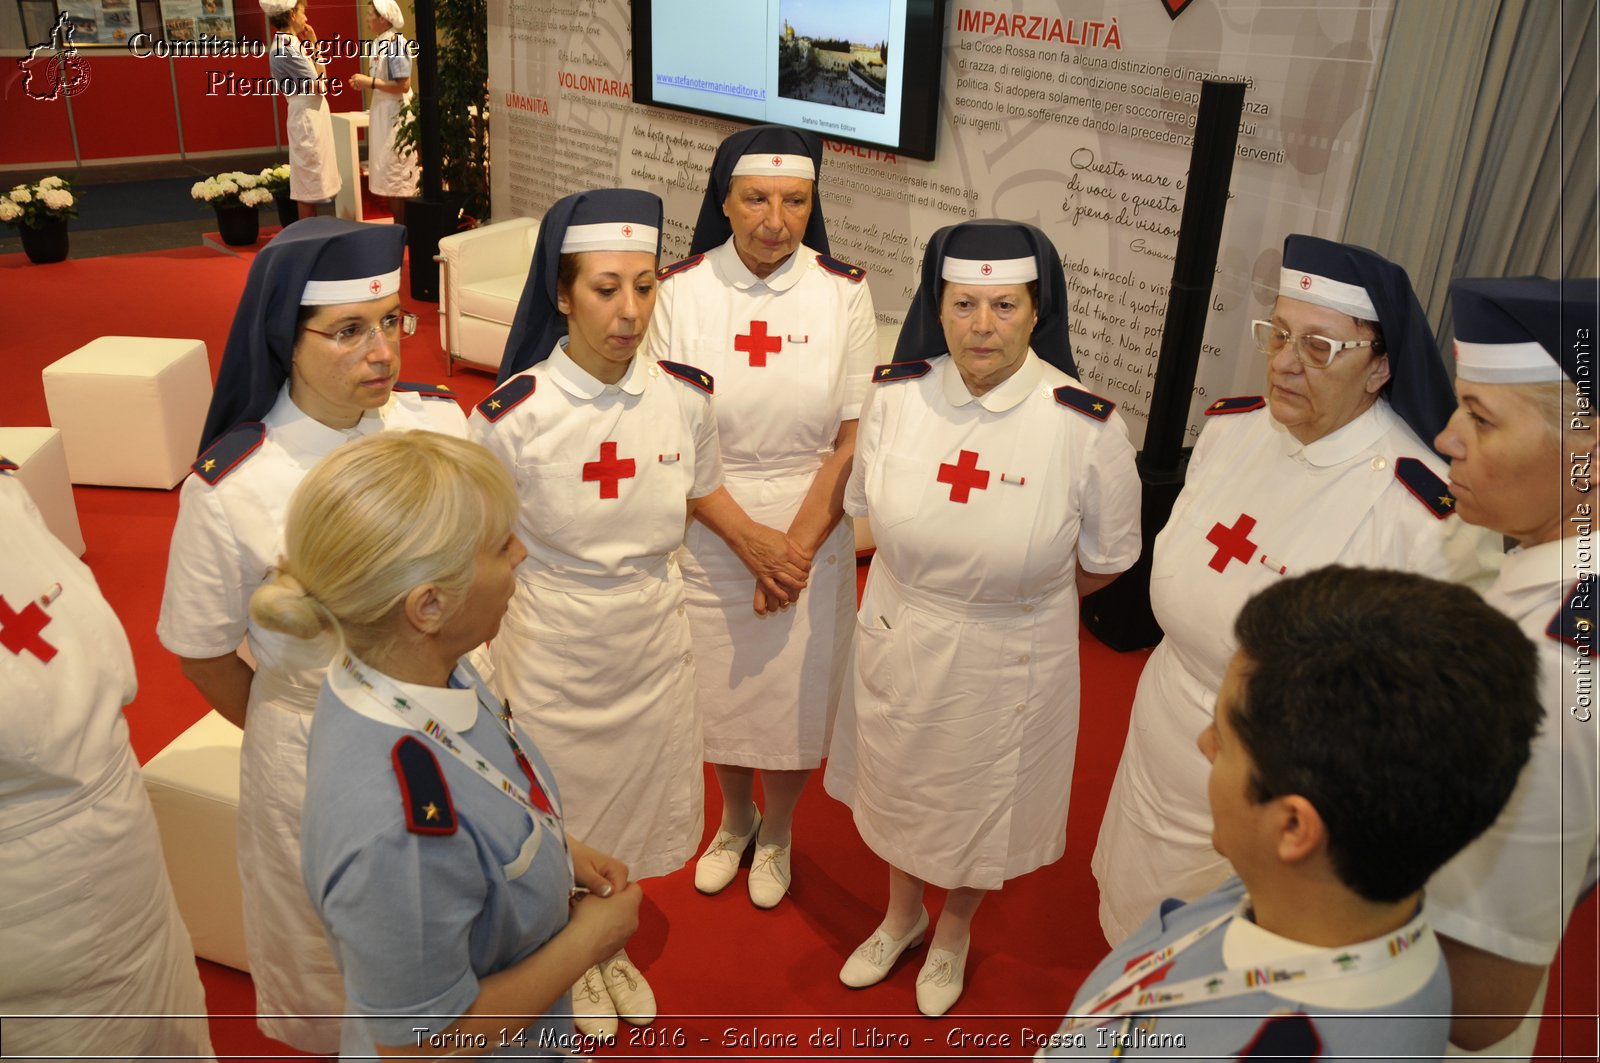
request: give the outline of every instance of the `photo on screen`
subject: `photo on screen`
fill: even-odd
[[[888,41],[890,29],[889,0],[781,0],[782,30],[777,41],[778,95],[806,102],[882,114],[886,111]]]

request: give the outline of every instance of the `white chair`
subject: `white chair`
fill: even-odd
[[[249,971],[242,921],[242,904],[237,855],[240,755],[242,731],[212,710],[143,766],[144,782],[160,829],[166,864],[180,910],[198,956],[244,971]]]
[[[73,483],[169,489],[183,480],[197,452],[205,416],[212,394],[212,380],[205,342],[197,340],[104,335],[49,365],[41,373],[51,424],[62,431],[68,469]]]
[[[13,475],[25,488],[52,534],[81,558],[85,550],[68,471],[62,435],[58,429],[47,427],[0,427],[0,456],[19,466]]]
[[[492,371],[498,368],[534,254],[540,222],[530,218],[512,218],[441,238],[435,260],[440,264],[441,336],[447,357],[447,372],[452,372],[457,361]]]

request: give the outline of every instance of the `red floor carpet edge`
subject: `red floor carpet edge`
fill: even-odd
[[[1057,863],[1015,882],[986,902],[976,921],[966,992],[949,1017],[935,1022],[916,1015],[913,988],[921,952],[909,956],[881,986],[853,992],[836,981],[842,958],[874,928],[887,892],[884,866],[859,841],[847,810],[824,794],[815,777],[797,815],[793,894],[771,912],[751,907],[742,876],[720,896],[697,895],[689,869],[649,882],[642,926],[629,948],[656,988],[663,1018],[595,1054],[605,1058],[743,1058],[1032,1056],[1038,1036],[1053,1031],[1081,979],[1106,950],[1096,917],[1097,891],[1087,864],[1126,728],[1134,686],[1147,654],[1116,655],[1084,632],[1082,643],[1082,720],[1065,854]],[[21,255],[0,255],[0,286],[13,310],[0,342],[9,387],[0,390],[0,425],[48,425],[39,373],[44,366],[102,334],[196,337],[205,341],[215,369],[251,257],[198,248],[32,265]],[[88,548],[85,557],[129,633],[139,671],[140,693],[126,711],[136,753],[146,761],[203,714],[205,707],[153,635],[178,492],[76,487],[74,492]],[[1595,1058],[1599,935],[1592,896],[1576,912],[1555,971],[1539,1050],[1541,1058]],[[297,1058],[254,1029],[250,980],[242,973],[201,961],[219,1059]],[[422,318],[419,333],[405,343],[403,379],[449,384],[467,406],[489,393],[491,378],[468,369],[447,378],[435,304],[407,301]],[[708,775],[707,828],[719,809]]]

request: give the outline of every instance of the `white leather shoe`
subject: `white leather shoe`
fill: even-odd
[[[876,984],[884,978],[902,953],[921,944],[929,923],[928,913],[922,908],[916,923],[910,932],[898,939],[890,937],[881,925],[849,957],[840,972],[840,980],[847,986],[859,988]]]
[[[747,882],[749,894],[753,904],[759,908],[768,909],[775,907],[787,892],[792,878],[791,871],[790,846],[783,846],[758,844],[755,852]]]
[[[959,953],[937,948],[931,950],[919,974],[916,986],[916,999],[919,1010],[926,1016],[936,1018],[944,1015],[959,998],[964,988],[964,969],[970,944],[970,940]]]
[[[598,968],[590,967],[572,988],[572,1015],[575,1026],[582,1035],[598,1040],[614,1040],[618,1027],[616,1009]]]
[[[618,1016],[633,1025],[644,1026],[654,1021],[657,1016],[657,1003],[652,989],[641,973],[624,952],[620,950],[600,966],[601,977]]]
[[[697,861],[695,872],[695,886],[698,891],[708,894],[716,894],[728,886],[736,876],[743,854],[757,836],[761,821],[759,811],[753,809],[751,825],[748,832],[741,836],[719,829],[710,844]]]

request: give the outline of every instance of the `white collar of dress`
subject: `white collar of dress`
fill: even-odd
[[[1511,593],[1547,586],[1563,589],[1580,573],[1577,568],[1568,568],[1568,560],[1577,556],[1576,545],[1568,545],[1564,539],[1550,541],[1526,548],[1518,546],[1506,553],[1494,587],[1502,592]]]
[[[353,439],[382,430],[384,426],[384,415],[397,400],[393,392],[384,407],[365,411],[356,425],[349,429],[336,429],[317,421],[298,407],[289,396],[289,383],[285,382],[273,407],[262,420],[275,443],[294,451],[316,454],[324,454]]]
[[[1284,452],[1291,457],[1298,457],[1314,467],[1332,467],[1343,463],[1359,455],[1379,441],[1392,426],[1397,424],[1404,427],[1404,422],[1392,413],[1386,400],[1380,397],[1365,411],[1347,424],[1310,443],[1302,444],[1286,429],[1274,421],[1273,426],[1281,435]]]
[[[1030,348],[1025,354],[1022,364],[1011,376],[982,395],[977,397],[968,390],[953,357],[946,356],[941,382],[945,398],[951,406],[958,407],[975,402],[988,412],[1001,413],[1011,410],[1028,397],[1043,375],[1043,362]]]
[[[423,706],[450,730],[460,734],[468,730],[476,723],[479,703],[477,691],[458,666],[453,674],[455,679],[466,686],[444,688],[412,684],[386,676],[404,696],[414,704]],[[348,707],[362,716],[379,723],[409,730],[411,725],[366,692],[337,661],[326,673],[330,690]],[[357,659],[360,667],[367,672],[382,673]]]
[[[747,291],[762,285],[773,291],[784,292],[795,286],[804,274],[807,262],[815,267],[815,252],[802,244],[767,277],[758,277],[748,269],[739,257],[732,236],[725,243],[711,252],[718,268],[734,287],[741,291]]]
[[[558,343],[547,360],[548,376],[562,390],[574,397],[587,400],[595,399],[613,386],[630,395],[640,395],[644,389],[646,376],[639,369],[639,357],[636,353],[623,376],[615,385],[608,385],[598,380],[574,361],[567,352],[567,338],[563,337]]]

